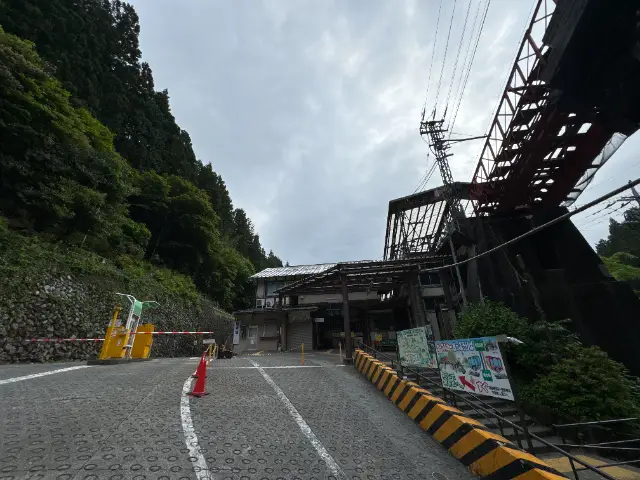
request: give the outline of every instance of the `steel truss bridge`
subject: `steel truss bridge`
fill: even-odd
[[[475,216],[507,215],[529,210],[571,205],[592,180],[595,173],[640,125],[640,0],[537,0],[532,17],[523,38],[483,146],[471,183],[454,183],[459,199],[468,200],[469,210]],[[443,186],[390,201],[388,211],[384,258],[389,260],[435,251],[441,242],[450,205]]]

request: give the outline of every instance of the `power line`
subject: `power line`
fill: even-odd
[[[422,270],[421,272],[441,271],[465,264],[482,257],[489,255],[538,232],[542,230],[565,220],[573,216],[615,196],[627,190],[640,184],[640,177],[632,182],[630,182],[590,202],[575,210],[566,213],[542,225],[540,225],[527,232],[486,251],[464,260],[440,267],[431,268]]]
[[[447,110],[456,76],[457,69],[460,55],[460,51],[461,52],[469,16],[471,8],[471,1],[469,1],[467,10],[466,12],[461,35],[460,40],[458,47],[454,64],[453,72],[451,78],[445,104],[445,116]]]
[[[610,211],[606,211],[601,215],[594,218],[581,225],[576,225],[579,229],[583,229],[587,227],[587,226],[591,226],[599,224],[606,220],[610,219],[614,214],[630,204],[630,201],[625,201],[627,202],[622,203],[619,207]],[[611,206],[608,206],[607,209],[611,209]]]
[[[420,182],[416,188],[414,189],[413,193],[415,193],[419,191],[423,188],[424,188],[431,178],[434,172],[437,165],[437,162],[434,161],[424,174]]]
[[[442,67],[441,69],[440,76],[436,93],[434,108],[434,119],[435,117],[435,110],[437,107],[442,80],[446,62],[448,48],[451,32],[453,21],[454,19],[457,0],[454,0],[453,8],[449,27],[448,31],[442,63]]]
[[[460,92],[460,88],[467,69],[467,61],[475,35],[476,31],[476,27],[481,9],[482,3],[478,2],[476,11],[474,15],[474,18],[468,43],[466,47],[462,65],[462,70],[461,74],[458,79],[457,84],[454,91],[454,99],[457,99]],[[454,105],[458,102],[454,101]]]
[[[432,56],[430,65],[428,79],[427,84],[427,88],[424,101],[422,113],[422,121],[424,121],[425,114],[428,95],[430,88],[431,75],[433,68],[434,61],[437,44],[439,26],[440,16],[442,4],[442,0],[440,0],[439,3],[437,19],[435,33],[434,43],[432,52]]]
[[[416,193],[421,187],[424,181],[424,180],[427,176],[429,170],[431,166],[429,164],[430,153],[431,152],[427,151],[427,165],[428,165],[427,169],[416,186],[413,191],[413,193]]]
[[[454,128],[458,113],[463,97],[472,68],[476,53],[483,30],[484,26],[487,16],[491,1],[492,0],[488,0],[484,11],[480,27],[473,50],[472,54],[463,84],[454,113],[453,118],[451,125],[451,129]]]
[[[614,206],[617,202],[618,201],[614,200],[602,208],[580,219],[581,220],[585,219],[598,214],[599,213]]]

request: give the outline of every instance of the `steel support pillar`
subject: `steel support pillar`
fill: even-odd
[[[350,325],[349,304],[349,297],[348,290],[347,277],[344,273],[341,277],[342,288],[343,304],[344,334],[345,332],[345,357],[342,361],[346,364],[350,364],[353,363],[353,359],[352,355],[353,351],[353,344]]]

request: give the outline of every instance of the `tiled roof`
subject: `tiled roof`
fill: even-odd
[[[311,275],[323,272],[335,266],[335,262],[330,264],[303,265],[273,268],[268,268],[257,273],[250,277],[255,279],[260,278],[269,278],[289,276],[294,276]]]

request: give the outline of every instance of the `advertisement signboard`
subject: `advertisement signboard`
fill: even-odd
[[[495,336],[465,339],[436,341],[435,346],[443,386],[452,389],[510,400],[514,400],[513,392],[507,375],[505,365]]]
[[[429,347],[429,342],[427,338],[427,333],[425,327],[417,327],[419,328],[410,329],[397,332],[397,342],[399,351],[399,355],[401,364],[407,366],[437,368],[436,355]]]

